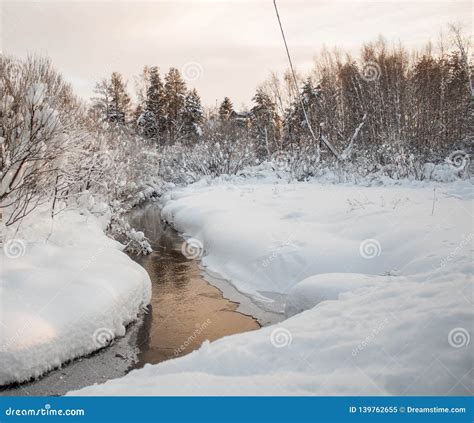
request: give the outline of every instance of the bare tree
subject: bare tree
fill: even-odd
[[[0,107],[0,135],[1,139],[0,172],[0,208],[8,209],[5,225],[9,225],[19,220],[28,214],[39,204],[46,201],[62,165],[61,160],[69,142],[75,142],[68,135],[74,128],[75,117],[79,109],[79,104],[72,94],[71,89],[53,69],[49,60],[31,56],[24,62],[2,55],[0,59],[0,89],[2,96]]]

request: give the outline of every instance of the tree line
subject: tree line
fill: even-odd
[[[473,129],[468,117],[471,112],[473,95],[471,88],[472,63],[468,64],[467,55],[460,44],[456,50],[441,50],[441,54],[435,55],[432,46],[427,47],[423,52],[411,55],[401,45],[390,50],[382,39],[375,43],[364,46],[359,61],[348,55],[341,57],[336,53],[325,52],[320,57],[311,73],[302,83],[301,96],[308,112],[309,123],[321,137],[326,137],[342,151],[356,129],[364,122],[358,137],[358,143],[363,154],[369,149],[379,154],[380,160],[389,159],[390,155],[412,153],[430,159],[441,156],[472,138]],[[277,102],[285,94],[290,97],[289,106],[281,106],[281,113],[284,118],[284,143],[294,143],[304,142],[310,137],[300,102],[291,100],[292,93],[281,93],[281,83],[272,79],[266,86]]]
[[[91,204],[83,198],[92,195],[96,202],[108,204],[112,216],[110,230],[121,235],[131,232],[122,216],[129,207],[153,194],[166,182],[187,183],[208,175],[237,174],[247,166],[268,162],[276,169],[289,170],[293,178],[303,180],[318,174],[324,166],[347,167],[349,173],[362,175],[377,172],[393,177],[424,178],[423,165],[428,161],[442,163],[451,152],[462,149],[471,156],[474,143],[474,94],[469,45],[458,29],[452,27],[449,40],[440,43],[437,49],[430,45],[421,52],[410,52],[399,46],[390,49],[383,40],[363,46],[359,59],[337,52],[322,52],[310,73],[296,75],[296,85],[292,74],[272,75],[257,88],[250,107],[244,110],[236,110],[230,98],[225,96],[218,107],[205,109],[196,90],[188,86],[178,70],[172,67],[162,78],[158,66],[146,67],[135,82],[135,101],[131,99],[124,77],[117,72],[97,84],[92,104],[76,97],[71,87],[54,68],[49,59],[31,56],[24,60],[0,54],[0,211],[6,210],[4,224],[15,224],[42,203],[51,203],[53,216],[66,205],[76,202]]]
[[[137,133],[162,145],[195,139],[200,135],[204,114],[200,97],[195,89],[188,89],[178,69],[172,67],[162,80],[158,66],[146,66],[136,83],[137,105],[132,105],[131,98],[127,90],[127,85],[122,75],[117,72],[113,72],[109,79],[104,79],[96,84],[91,113],[95,113],[98,118],[108,122],[123,125],[127,125],[136,130]]]
[[[312,70],[306,75],[297,75],[297,88],[289,71],[281,76],[273,74],[257,89],[249,109],[236,111],[230,97],[225,97],[219,107],[204,111],[198,92],[194,89],[188,89],[179,71],[172,67],[162,79],[157,66],[145,67],[135,84],[137,101],[133,108],[123,77],[115,71],[110,78],[97,83],[93,109],[106,120],[130,125],[141,135],[162,146],[176,144],[193,145],[226,133],[237,134],[251,142],[256,159],[260,161],[268,159],[276,152],[284,150],[313,154],[317,159],[332,158],[329,144],[342,155],[351,143],[350,155],[366,156],[369,151],[372,160],[384,165],[395,159],[407,160],[411,154],[429,160],[439,159],[457,146],[461,148],[474,137],[472,121],[474,103],[471,85],[472,64],[469,60],[466,43],[458,29],[453,27],[451,31],[451,41],[441,40],[437,50],[430,44],[422,52],[409,52],[401,46],[390,48],[383,39],[363,46],[359,59],[336,51],[325,51],[318,56]]]

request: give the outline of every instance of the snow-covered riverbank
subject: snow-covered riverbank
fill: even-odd
[[[136,319],[141,310],[149,303],[151,290],[150,282],[147,272],[121,251],[121,245],[105,236],[101,222],[87,212],[81,214],[75,210],[65,211],[55,216],[53,231],[49,209],[38,209],[24,220],[17,232],[11,231],[7,232],[3,250],[0,254],[1,265],[0,274],[0,385],[24,381],[42,374],[73,358],[88,354],[107,345],[114,337],[124,335],[126,325]]]
[[[232,281],[238,289],[261,301],[270,301],[272,292],[287,295],[287,315],[293,316],[278,325],[204,344],[201,349],[184,357],[132,372],[125,377],[73,393],[84,395],[228,394],[251,395],[309,395],[313,394],[350,395],[468,394],[472,392],[472,302],[472,185],[468,182],[432,185],[409,183],[391,186],[369,187],[312,183],[272,184],[259,182],[202,184],[171,191],[164,199],[163,216],[189,238],[189,255],[204,252],[203,264]]]

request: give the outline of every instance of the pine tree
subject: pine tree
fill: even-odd
[[[255,104],[250,113],[251,122],[253,135],[257,142],[257,154],[259,158],[268,157],[272,149],[274,149],[280,137],[281,123],[277,110],[276,105],[266,93],[263,89],[259,88],[252,100]]]
[[[165,128],[168,134],[169,143],[174,143],[179,135],[183,125],[183,116],[186,93],[186,85],[179,72],[176,68],[171,68],[165,78],[165,82],[164,91],[165,91],[166,117]]]
[[[146,137],[158,140],[164,129],[166,124],[165,111],[165,100],[164,89],[157,66],[149,69],[149,79],[145,102],[145,109],[143,113],[140,117],[139,124],[142,130],[142,132]]]
[[[145,137],[151,139],[157,140],[159,132],[159,128],[156,119],[155,115],[150,111],[144,110],[140,115],[137,120],[137,125],[139,129],[139,133]]]
[[[201,129],[200,125],[203,120],[203,111],[200,98],[195,88],[187,92],[189,93],[186,96],[183,116],[184,124],[184,131],[187,137],[194,139],[201,135]]]
[[[290,137],[290,140],[301,140],[302,137],[309,139],[310,137],[310,133],[304,112],[299,98],[296,98],[287,112],[285,125]],[[320,100],[320,86],[315,87],[310,78],[308,78],[303,85],[301,92],[301,98],[309,121],[314,132],[320,124],[317,120]]]
[[[221,121],[226,121],[234,117],[235,113],[232,102],[231,101],[228,97],[225,97],[219,108],[219,117]]]
[[[117,72],[113,72],[108,87],[108,92],[110,99],[110,105],[107,117],[109,121],[124,124],[126,123],[130,113],[130,98],[126,90],[126,83],[124,82],[121,74]]]

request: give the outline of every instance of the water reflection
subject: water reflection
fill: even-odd
[[[212,341],[224,336],[256,329],[260,327],[255,319],[237,312],[238,304],[225,299],[220,291],[203,279],[197,261],[188,259],[181,253],[182,237],[168,225],[161,223],[159,209],[155,204],[151,204],[133,213],[130,219],[133,226],[138,230],[142,230],[151,242],[154,252],[148,256],[135,258],[148,272],[152,281],[152,301],[147,315],[138,336],[139,360],[135,367],[141,367],[147,363],[156,363],[186,354],[197,348],[207,339]]]

